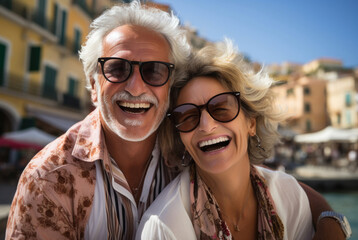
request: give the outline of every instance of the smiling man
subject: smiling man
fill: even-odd
[[[164,164],[156,141],[158,128],[166,113],[168,106],[169,90],[176,67],[188,60],[190,49],[185,37],[185,32],[179,28],[178,18],[160,10],[146,7],[135,1],[128,5],[116,6],[105,12],[91,24],[92,29],[80,53],[93,104],[98,107],[82,121],[74,125],[62,136],[51,143],[35,156],[22,174],[9,216],[6,235],[6,239],[133,239],[142,214],[172,178],[171,172]]]

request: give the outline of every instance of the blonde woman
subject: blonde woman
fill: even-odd
[[[183,70],[183,74],[175,81],[171,94],[171,110],[162,128],[160,142],[165,157],[171,160],[170,164],[189,165],[163,192],[144,215],[136,238],[150,239],[312,239],[314,231],[308,197],[294,178],[284,173],[270,170],[257,166],[272,154],[274,144],[278,142],[277,123],[283,120],[283,116],[277,111],[273,95],[270,89],[272,83],[271,79],[261,73],[255,74],[249,70],[234,50],[231,43],[227,41],[221,44],[209,46],[201,50]]]

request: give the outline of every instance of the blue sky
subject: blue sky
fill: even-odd
[[[252,61],[257,61],[265,64],[280,63],[287,61],[298,63],[305,63],[318,58],[327,57],[342,60],[344,65],[348,67],[358,67],[358,0],[155,0],[155,2],[168,4],[179,17],[183,24],[187,23],[198,30],[200,36],[212,41],[219,41],[226,37],[233,39],[240,51],[249,56]]]

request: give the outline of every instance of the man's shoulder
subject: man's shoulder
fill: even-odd
[[[85,162],[78,159],[71,155],[76,141],[76,135],[74,131],[69,134],[67,133],[59,137],[48,145],[34,156],[32,160],[28,164],[24,170],[22,175],[25,176],[30,177],[39,181],[47,181],[53,178],[59,178],[63,175],[70,179],[74,179],[81,177],[89,178],[89,182],[93,182],[95,175],[95,162]]]
[[[10,211],[7,229],[9,235],[21,232],[20,235],[34,234],[35,237],[39,232],[43,236],[52,236],[55,238],[54,234],[61,234],[67,231],[70,239],[75,238],[75,234],[82,234],[88,219],[94,197],[95,184],[96,180],[95,162],[84,162],[71,156],[71,151],[73,147],[72,141],[75,140],[65,134],[48,145],[42,150],[32,159],[23,172],[20,178]],[[27,232],[30,228],[31,232]]]

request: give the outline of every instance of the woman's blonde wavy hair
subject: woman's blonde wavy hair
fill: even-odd
[[[257,73],[244,61],[242,56],[237,51],[230,40],[226,39],[219,43],[208,45],[196,53],[193,53],[191,60],[178,71],[171,90],[169,110],[176,106],[176,101],[182,88],[192,79],[198,77],[212,77],[216,79],[225,87],[231,91],[239,91],[241,100],[241,108],[240,112],[244,113],[247,118],[256,118],[256,134],[260,139],[263,150],[257,147],[258,142],[256,137],[249,137],[248,151],[250,162],[258,165],[273,154],[274,145],[280,140],[277,128],[278,123],[284,120],[284,114],[279,110],[275,101],[275,97],[270,87],[274,81],[262,70]],[[174,127],[168,118],[165,118],[159,130],[159,141],[163,155],[168,165],[175,167],[180,167],[183,155],[185,151],[185,147],[181,141],[179,133]]]

